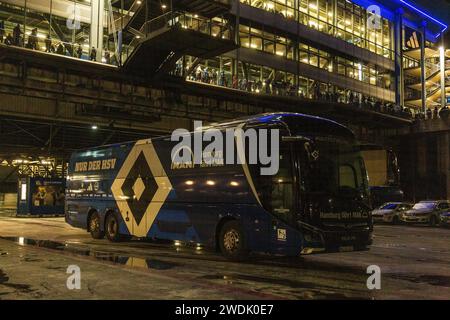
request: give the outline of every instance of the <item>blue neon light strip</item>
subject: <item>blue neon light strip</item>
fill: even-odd
[[[441,33],[445,32],[446,29],[447,31],[448,26],[445,24],[434,18],[416,7],[407,2],[403,0],[398,0],[413,10],[419,13],[433,21],[440,25],[444,27],[444,29],[434,37],[438,37],[440,34]]]

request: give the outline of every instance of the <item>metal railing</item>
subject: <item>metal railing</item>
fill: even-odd
[[[24,37],[22,32],[19,36],[13,36],[14,32],[7,28],[3,29],[0,29],[0,43],[11,46],[19,47],[45,53],[75,58],[83,60],[94,61],[113,65],[117,65],[118,63],[113,51],[110,51],[106,49],[102,50],[100,55],[97,54],[97,50],[93,51],[86,42],[70,42],[52,38],[47,36],[37,35],[27,32]]]

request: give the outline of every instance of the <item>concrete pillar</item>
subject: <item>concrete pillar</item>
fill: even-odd
[[[103,45],[103,35],[104,13],[104,0],[91,0],[91,17],[90,40],[90,50],[93,46],[97,51],[97,62],[101,62],[102,57]]]
[[[417,151],[416,149],[417,155],[417,162],[416,164],[417,172],[422,179],[425,175],[426,177],[427,169],[427,149],[426,138],[422,136],[417,138]]]
[[[426,22],[424,21],[422,22],[421,37],[420,45],[421,53],[421,85],[422,99],[422,103],[421,108],[423,113],[425,114],[427,110],[427,100],[426,87],[425,60],[426,62],[425,55],[425,49],[426,27]]]
[[[241,5],[240,1],[237,1],[237,8],[235,20],[234,34],[235,38],[235,43],[239,45],[240,47],[240,37],[239,33],[240,19],[240,9]],[[239,47],[235,52],[236,54],[232,64],[232,80],[230,81],[233,81],[233,76],[235,76],[235,74],[239,81],[238,63],[239,65],[240,56],[240,52]]]
[[[444,199],[450,199],[450,132],[443,133],[438,139],[438,149],[437,147],[438,157],[439,161],[438,162],[439,167],[438,170],[439,174],[443,177],[442,184],[442,188],[446,190],[442,190],[442,195]]]
[[[338,32],[337,31],[337,0],[333,0],[333,28],[334,32],[333,33],[336,38]],[[367,32],[367,26],[365,26],[365,32]],[[366,38],[367,40],[367,37]]]
[[[441,34],[441,45],[439,49],[440,53],[440,77],[441,97],[441,107],[444,107],[446,104],[446,100],[445,79],[445,59],[446,61],[445,52],[445,43],[444,34]]]
[[[403,63],[403,9],[399,9],[396,14],[394,29],[394,42],[395,64],[396,96],[396,104],[404,107],[404,86]]]
[[[450,199],[450,133],[447,133],[445,143],[445,145],[444,145],[447,149],[446,153],[446,157],[447,165],[446,164],[447,170],[446,178],[447,182],[447,195],[446,199]]]

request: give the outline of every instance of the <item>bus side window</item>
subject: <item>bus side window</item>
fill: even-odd
[[[356,178],[354,170],[352,166],[348,165],[341,165],[339,168],[339,183],[341,187],[346,187],[357,188],[356,182]]]
[[[259,182],[260,182],[258,190],[264,208],[281,219],[288,222],[291,221],[294,213],[294,197],[292,167],[292,158],[289,146],[280,146],[279,163],[279,169],[277,174],[272,176],[260,176]]]

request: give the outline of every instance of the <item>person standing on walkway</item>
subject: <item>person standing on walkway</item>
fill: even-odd
[[[48,35],[47,33],[47,36],[45,40],[45,52],[49,52],[49,53],[51,52],[52,44],[51,38],[49,33]]]
[[[90,59],[92,61],[96,61],[97,51],[95,47],[93,47],[91,48]]]
[[[107,64],[111,64],[111,56],[109,50],[105,50],[104,57],[106,65]]]
[[[83,51],[82,48],[81,44],[78,44],[78,46],[76,52],[76,57],[80,59],[82,58]]]
[[[20,45],[20,40],[22,32],[19,24],[18,24],[14,27],[13,32],[13,45],[18,46]]]

